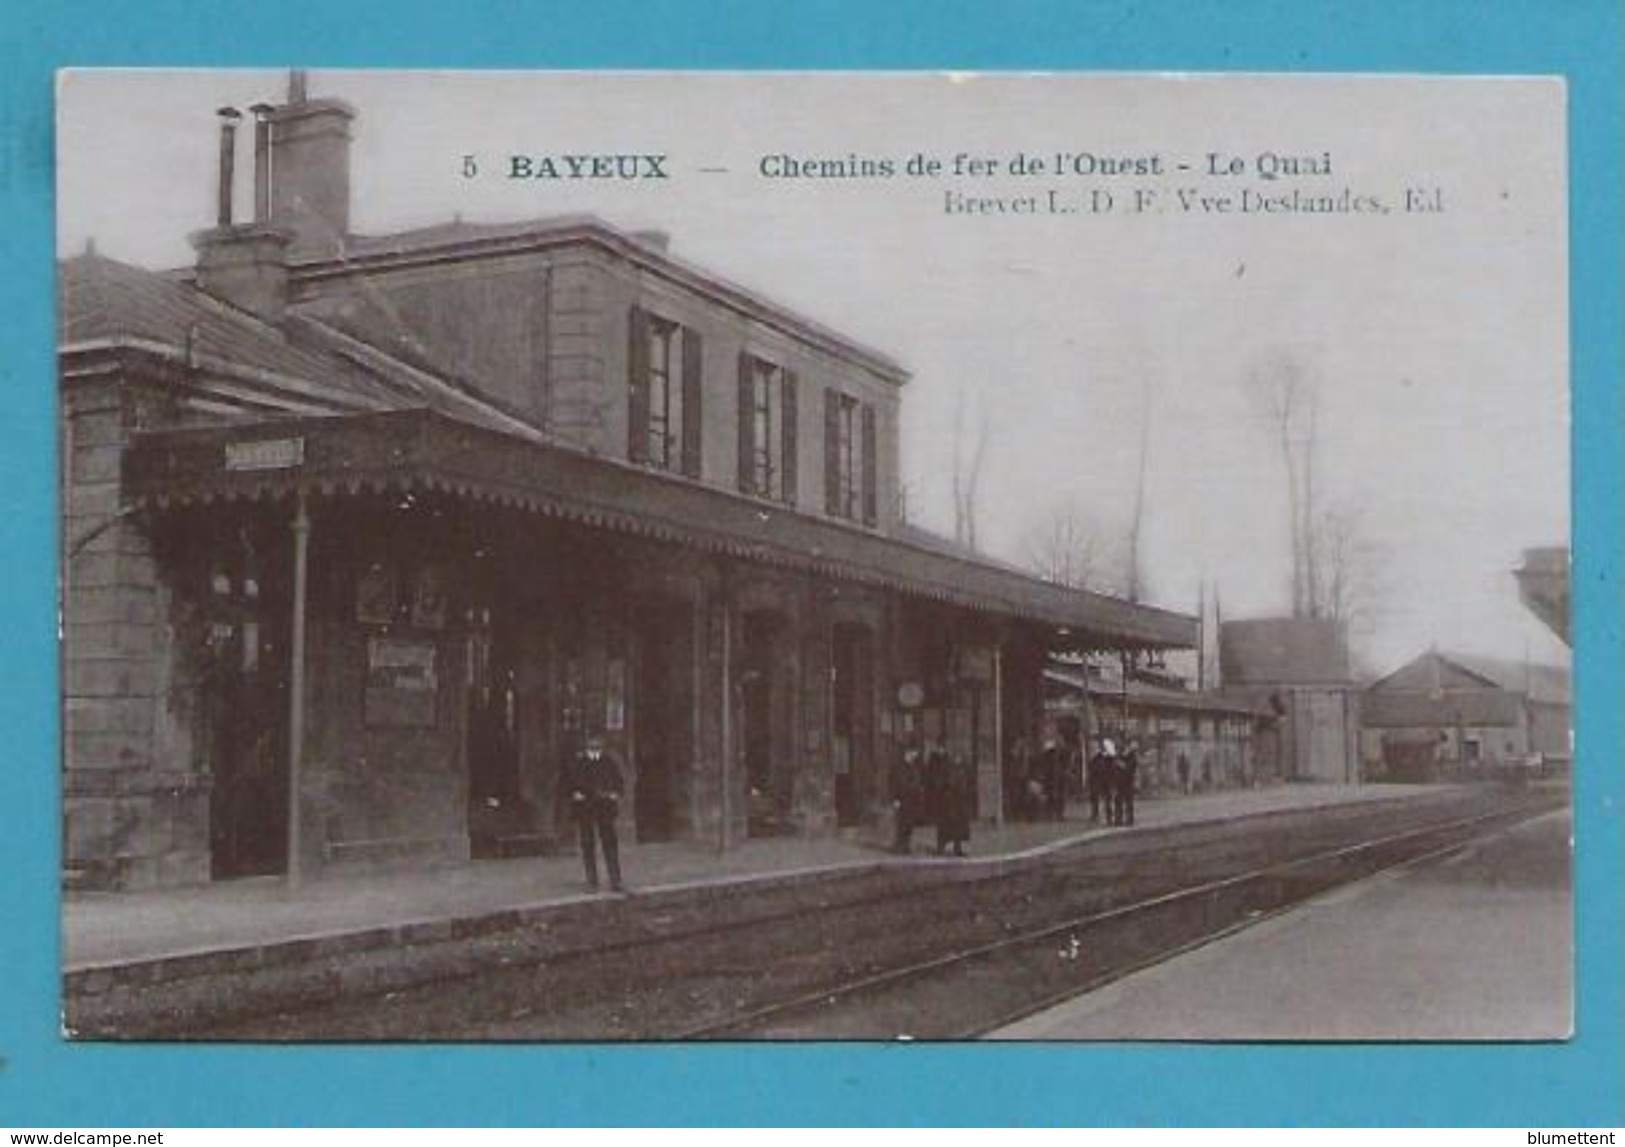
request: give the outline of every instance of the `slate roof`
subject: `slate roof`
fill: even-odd
[[[481,222],[458,219],[376,235],[351,234],[345,238],[344,253],[349,257],[416,252],[448,246],[521,238],[558,232],[596,222],[593,216],[567,215],[546,218],[503,222]]]
[[[316,319],[291,312],[275,325],[202,291],[192,283],[95,254],[83,254],[59,264],[58,340],[63,353],[96,345],[125,347],[197,367],[200,374],[258,372],[265,387],[263,405],[275,407],[279,398],[288,412],[340,414],[423,408],[512,433],[541,437],[540,430],[458,383],[410,364]]]
[[[1492,689],[1524,696],[1537,703],[1568,705],[1572,700],[1571,671],[1565,666],[1526,662],[1451,652],[1431,651],[1418,656],[1369,686],[1368,693],[1394,694],[1404,692],[1456,692]]]
[[[399,402],[389,387],[311,344],[296,323],[274,326],[183,282],[95,254],[83,254],[59,264],[58,342],[65,351],[81,344],[103,342],[167,349],[188,362],[209,361],[260,370],[293,382],[321,388],[315,395],[300,393],[305,399],[327,394],[334,409],[386,409]]]
[[[1130,704],[1198,713],[1219,713],[1255,717],[1275,715],[1266,700],[1242,694],[1214,691],[1196,692],[1161,686],[1130,678],[1127,684],[1127,697]],[[1091,678],[1079,670],[1052,666],[1043,670],[1046,679],[1071,690],[1085,691],[1105,702],[1119,701],[1124,695],[1124,684],[1120,679],[1110,680]]]
[[[894,536],[912,545],[949,557],[996,566],[1024,576],[1037,578],[1032,571],[987,554],[944,535],[910,522],[901,522],[896,527]]]
[[[700,267],[641,237],[648,233],[624,230],[590,214],[572,214],[508,222],[472,222],[459,219],[378,235],[348,235],[338,256],[309,257],[292,265],[296,279],[342,276],[372,265],[413,264],[437,257],[462,259],[522,251],[546,244],[589,241],[624,257],[635,259],[696,291],[707,294],[726,305],[849,360],[860,362],[899,386],[908,380],[908,370],[889,355],[792,309],[758,291]]]
[[[1566,667],[1534,664],[1455,653],[1428,652],[1403,665],[1368,688],[1362,701],[1363,723],[1369,727],[1511,726],[1518,723],[1524,702],[1565,706],[1571,703],[1570,672]]]
[[[1572,703],[1572,685],[1570,668],[1563,666],[1524,662],[1464,654],[1451,653],[1443,655],[1481,676],[1492,680],[1503,689],[1525,695],[1532,701],[1538,703],[1568,705]]]

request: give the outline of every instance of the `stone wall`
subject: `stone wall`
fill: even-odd
[[[196,771],[191,744],[191,692],[175,650],[170,591],[160,576],[149,535],[123,502],[120,469],[123,448],[146,415],[150,400],[112,374],[63,388],[63,700],[64,878],[69,888],[130,889],[201,882],[208,880],[208,778]]]

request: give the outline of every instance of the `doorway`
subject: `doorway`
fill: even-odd
[[[833,654],[833,740],[835,771],[834,801],[837,826],[850,827],[860,823],[862,808],[867,801],[878,798],[879,786],[874,767],[875,695],[873,640],[868,626],[843,622],[834,627]]]
[[[288,650],[284,638],[287,610],[267,601],[271,588],[264,583],[253,547],[244,541],[232,558],[212,564],[204,592],[205,652],[202,693],[204,753],[212,783],[209,797],[211,878],[218,880],[282,874],[287,868],[288,764],[287,760]]]
[[[793,831],[793,765],[790,752],[789,671],[784,662],[789,653],[788,626],[782,615],[771,610],[748,611],[744,617],[742,658],[737,682],[740,720],[739,740],[746,776],[748,800],[747,830],[750,836],[784,835]]]
[[[478,608],[472,613],[466,651],[468,670],[466,740],[469,786],[469,830],[471,855],[476,858],[510,856],[522,851],[533,835],[527,803],[522,799],[520,785],[518,721],[520,701],[516,677],[518,625],[494,624],[489,608]]]
[[[678,831],[691,743],[692,677],[692,623],[688,608],[675,605],[651,605],[638,610],[635,616],[636,652],[632,699],[634,761],[633,794],[634,825],[638,842],[670,841]]]

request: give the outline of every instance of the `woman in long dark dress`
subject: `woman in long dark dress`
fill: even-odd
[[[941,740],[933,739],[926,746],[924,761],[922,791],[926,823],[933,825],[936,830],[936,852],[943,852],[946,844],[945,827],[949,803],[949,757]]]
[[[893,851],[905,855],[911,852],[913,832],[917,826],[927,821],[920,749],[916,744],[906,744],[903,749],[893,777],[893,804],[895,816]]]
[[[944,794],[938,826],[938,852],[951,850],[953,855],[961,857],[966,856],[965,847],[969,842],[975,798],[975,770],[966,758],[955,757],[950,759],[943,753],[945,774]]]

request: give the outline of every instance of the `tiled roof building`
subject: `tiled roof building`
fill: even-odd
[[[1570,673],[1565,667],[1510,661],[1430,650],[1369,686],[1362,697],[1363,752],[1372,767],[1396,774],[1418,774],[1446,767],[1462,768],[1540,762],[1561,768],[1570,761],[1571,694]]]

